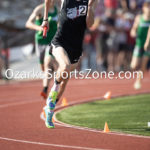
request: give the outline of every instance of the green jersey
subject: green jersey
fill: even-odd
[[[35,37],[36,42],[41,45],[48,45],[50,43],[54,36],[57,30],[57,26],[58,14],[56,6],[54,9],[54,12],[51,13],[51,12],[48,13],[48,17],[49,27],[50,28],[48,32],[47,31],[47,36],[44,40],[43,37],[43,32],[41,31],[37,31]],[[42,23],[43,22],[43,18],[39,18],[41,19],[36,19],[35,22],[35,24],[40,26]]]
[[[140,48],[144,48],[144,45],[146,41],[148,30],[150,26],[150,20],[146,21],[144,19],[142,15],[140,18],[140,21],[137,31],[136,46]]]

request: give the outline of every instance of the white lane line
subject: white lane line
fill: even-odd
[[[59,121],[58,121],[55,119],[57,122],[58,123],[54,123],[57,125],[66,127],[71,128],[82,130],[87,131],[98,133],[107,134],[112,135],[125,136],[139,138],[150,139],[150,137],[146,136],[135,135],[131,134],[125,134],[117,132],[113,132],[105,133],[103,131],[91,129],[86,127],[82,127],[71,125],[65,124],[67,123],[63,123]]]
[[[5,108],[13,106],[22,105],[32,103],[40,102],[42,100],[30,100],[32,101],[27,101],[17,102],[13,103],[5,104],[0,105],[0,108]]]
[[[0,137],[0,140],[3,140],[16,142],[30,144],[40,145],[45,146],[49,146],[63,148],[73,149],[88,150],[105,150],[107,149],[102,149],[94,148],[86,147],[74,146],[64,145],[54,144],[46,143],[38,142],[30,141],[22,140],[14,139],[10,138]]]

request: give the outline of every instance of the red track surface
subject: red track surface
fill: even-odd
[[[79,149],[81,150],[88,149],[86,150],[102,149],[125,150],[150,150],[150,138],[128,136],[102,133],[70,128],[65,127],[56,125],[56,128],[52,130],[46,128],[43,121],[40,118],[40,114],[42,109],[45,104],[46,103],[40,99],[39,95],[41,88],[41,81],[29,81],[25,82],[21,82],[8,84],[0,86],[0,150],[59,150],[75,150]],[[79,102],[83,100],[96,99],[101,98],[108,91],[112,91],[112,96],[116,96],[129,95],[143,93],[150,93],[150,77],[144,77],[142,88],[141,90],[137,91],[133,89],[133,80],[81,80],[71,80],[68,84],[67,88],[64,94],[67,99],[69,103],[72,102]]]

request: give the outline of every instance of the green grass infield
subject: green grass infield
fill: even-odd
[[[131,96],[116,98],[110,100],[98,101],[88,103],[70,107],[63,110],[56,115],[57,119],[63,122],[68,124],[97,129],[103,130],[105,122],[107,122],[109,127],[110,131],[114,131],[141,135],[150,136],[150,127],[148,127],[148,122],[150,122],[150,94],[145,94],[143,95]]]

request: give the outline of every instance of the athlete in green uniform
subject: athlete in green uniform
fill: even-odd
[[[54,1],[51,1],[50,6],[50,8],[48,14],[49,29],[47,33],[47,37],[45,38],[43,38],[43,28],[41,27],[42,21],[43,23],[44,9],[44,3],[37,6],[33,11],[28,20],[27,19],[26,27],[30,29],[36,30],[35,38],[36,50],[37,55],[38,55],[42,71],[46,72],[45,73],[45,77],[43,80],[43,89],[41,93],[41,97],[42,95],[45,99],[47,98],[47,94],[49,81],[48,77],[49,73],[49,70],[53,70],[56,69],[57,65],[56,62],[49,53],[49,45],[55,34],[57,30],[57,25],[58,15],[57,8],[54,4]]]
[[[135,21],[131,30],[131,35],[132,37],[136,37],[136,41],[135,48],[133,52],[132,62],[131,63],[131,67],[133,70],[137,70],[138,69],[144,72],[145,72],[148,61],[150,57],[150,52],[144,50],[144,46],[146,41],[148,30],[150,26],[150,1],[145,1],[143,5],[143,13],[141,15],[137,15],[135,19]],[[141,87],[141,75],[136,81],[134,85],[135,90],[136,89],[140,89]]]

